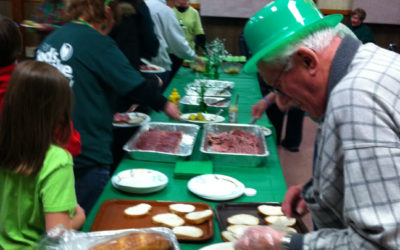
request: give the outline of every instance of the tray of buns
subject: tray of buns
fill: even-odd
[[[210,205],[200,202],[163,201],[139,200],[117,199],[112,199],[104,202],[101,206],[95,218],[90,231],[114,230],[121,229],[136,228],[165,227],[169,228],[173,231],[180,242],[198,242],[206,240],[213,236],[213,219],[214,214]]]
[[[306,233],[308,230],[301,218],[297,216],[293,218],[288,218],[282,214],[281,203],[271,202],[269,203],[220,203],[215,208],[216,217],[220,227],[221,236],[224,241],[236,241],[244,232],[249,226],[266,225],[271,226],[277,230],[286,232],[290,231],[300,233]]]

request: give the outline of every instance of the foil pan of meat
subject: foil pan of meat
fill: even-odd
[[[204,100],[207,106],[207,111],[210,113],[216,113],[222,109],[226,112],[227,112],[230,104],[230,98],[226,97],[205,97]],[[200,108],[199,101],[200,103],[200,98],[199,96],[195,96],[185,95],[180,101],[180,105],[182,113],[189,113],[200,112]]]
[[[137,133],[124,145],[123,149],[129,153],[130,157],[137,160],[164,162],[175,162],[178,160],[182,160],[192,154],[193,149],[198,132],[200,127],[195,124],[175,123],[153,122],[149,122],[141,127]]]
[[[250,167],[256,167],[262,164],[269,154],[269,153],[263,132],[260,126],[243,124],[220,124],[213,123],[209,124],[205,124],[203,128],[203,135],[202,135],[200,151],[205,154],[217,165],[222,165]]]

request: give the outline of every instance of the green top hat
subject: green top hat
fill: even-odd
[[[328,27],[335,27],[341,20],[343,16],[339,14],[331,15],[324,17],[312,0],[277,0],[268,4],[249,19],[244,29],[244,37],[252,57],[247,62],[244,67],[244,72],[258,72],[256,65],[259,60],[266,57],[273,57],[282,49],[292,42],[298,41],[313,32]]]

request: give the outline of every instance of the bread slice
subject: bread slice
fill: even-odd
[[[296,229],[292,227],[288,227],[280,225],[270,224],[272,225],[268,225],[272,228],[278,231],[285,232],[285,233],[292,232],[297,233],[297,230]]]
[[[230,232],[234,235],[235,238],[240,238],[248,228],[252,227],[248,225],[231,225],[227,227],[226,230]]]
[[[232,232],[226,230],[221,232],[221,237],[223,241],[228,242],[234,242],[238,240]]]
[[[210,209],[206,209],[208,210],[197,211],[189,213],[185,215],[185,220],[190,223],[193,224],[200,224],[208,220],[214,216],[213,211]]]
[[[128,216],[134,216],[132,217],[141,216],[148,214],[152,207],[151,205],[144,203],[140,203],[140,204],[126,208],[124,211],[124,214]]]
[[[296,221],[296,219],[294,218],[289,218],[285,216],[268,216],[264,219],[267,224],[281,225],[282,226],[289,227],[295,225]]]
[[[157,224],[171,228],[177,227],[178,226],[182,226],[185,222],[182,218],[177,215],[173,213],[161,213],[163,214],[158,214],[152,217],[152,221]]]
[[[248,225],[252,226],[259,225],[260,222],[258,217],[255,216],[250,214],[235,214],[237,215],[233,215],[227,218],[227,223],[231,225]]]
[[[195,206],[190,204],[176,203],[177,204],[173,204],[169,205],[169,208],[171,212],[175,213],[180,215],[192,212],[195,210]]]
[[[281,206],[263,205],[261,205],[257,207],[258,212],[266,216],[279,216],[284,215],[282,211]]]
[[[200,228],[193,226],[179,226],[173,228],[173,231],[176,236],[181,236],[193,238],[199,238],[203,236],[204,234],[203,230]]]

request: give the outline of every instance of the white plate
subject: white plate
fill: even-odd
[[[201,197],[206,199],[218,201],[229,200],[234,199],[242,195],[245,189],[244,185],[239,181],[231,177],[223,175],[215,174],[207,174],[194,177],[190,179],[187,186],[190,191],[195,194]]]
[[[127,113],[121,113],[122,115],[126,114],[130,117],[130,121],[133,123],[112,123],[114,127],[131,127],[140,126],[150,121],[151,119],[149,116],[143,113],[137,112],[131,112]],[[135,122],[135,118],[136,119],[139,118],[143,121],[137,122]]]
[[[162,73],[166,71],[164,68],[156,65],[152,65],[152,67],[157,68],[153,70],[140,69],[140,72],[145,73]]]
[[[270,136],[272,133],[271,129],[270,129],[266,127],[260,126],[261,130],[262,129],[264,136]]]
[[[222,122],[226,119],[222,116],[216,115],[214,114],[202,113],[205,118],[208,121],[204,121],[190,120],[189,117],[191,115],[197,115],[197,113],[188,113],[184,114],[181,114],[180,117],[183,120],[187,122],[199,124],[212,123],[217,123]]]
[[[158,171],[153,170],[149,169],[132,169],[123,171],[112,177],[112,185],[116,188],[126,192],[142,194],[154,192],[158,191],[162,189],[167,185],[168,181],[168,177],[164,174]]]
[[[234,243],[232,242],[225,242],[221,243],[218,243],[206,246],[198,250],[234,250]]]

